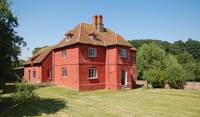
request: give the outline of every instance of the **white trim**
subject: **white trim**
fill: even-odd
[[[88,79],[97,79],[98,74],[98,70],[94,67],[90,67],[89,69],[88,67]],[[90,70],[95,70],[95,76],[92,75],[94,75],[94,72],[91,73],[93,74],[90,74]],[[94,77],[91,77],[89,76],[91,75]]]
[[[125,69],[125,85],[128,85],[128,80],[127,75],[127,71]]]

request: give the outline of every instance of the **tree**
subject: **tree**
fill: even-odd
[[[181,53],[176,55],[176,58],[179,64],[193,63],[195,61],[192,55],[189,53],[185,51]]]
[[[200,61],[200,42],[195,40],[189,39],[185,42],[185,47],[186,51],[193,55],[193,56],[196,60]]]
[[[163,69],[165,67],[164,64],[165,56],[165,52],[164,50],[160,48],[156,45],[153,43],[149,43],[151,44],[146,45],[148,44],[144,44],[140,49],[139,47],[139,51],[137,53],[137,62],[138,68],[144,70],[148,70],[150,68],[158,68]]]
[[[6,82],[7,81],[14,79],[15,75],[15,74],[13,71],[14,66],[18,60],[18,56],[19,56],[21,51],[21,47],[25,46],[26,43],[24,42],[23,38],[16,34],[18,33],[14,30],[18,25],[17,18],[13,15],[9,7],[7,0],[0,0],[0,80],[1,84]]]
[[[15,67],[22,67],[24,65],[25,61],[25,60],[20,59],[16,62]]]
[[[172,55],[168,55],[166,58],[166,71],[165,69],[166,75],[166,81],[172,89],[173,88],[183,88],[185,81],[185,77],[184,73],[185,73],[183,69],[182,70],[182,66],[178,63],[176,58]]]
[[[40,50],[49,46],[44,46],[42,47],[38,47],[34,48],[34,50],[32,52],[33,56],[35,54]]]

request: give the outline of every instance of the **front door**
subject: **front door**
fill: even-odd
[[[121,85],[127,85],[127,72],[124,70],[122,70],[121,73]]]

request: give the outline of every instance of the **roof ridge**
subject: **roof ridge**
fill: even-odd
[[[81,31],[82,28],[82,23],[78,24],[80,25],[79,28],[79,33],[77,42],[81,42],[80,41],[82,30]]]

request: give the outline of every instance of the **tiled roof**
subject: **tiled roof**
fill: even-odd
[[[41,63],[47,55],[51,52],[54,47],[55,46],[51,46],[44,48],[40,50],[29,59],[24,63],[24,65],[35,64]]]
[[[57,44],[55,48],[60,48],[71,45],[77,43],[89,44],[93,45],[108,46],[115,45],[119,45],[131,47],[133,46],[121,36],[118,34],[109,29],[103,29],[105,30],[101,32],[97,31],[94,29],[92,24],[91,24],[82,23],[78,25],[72,30],[71,30],[64,34],[66,35],[68,34],[72,34],[74,35],[70,38],[65,37],[61,42]],[[90,35],[93,34],[94,34],[96,38],[95,39],[91,39]]]
[[[118,45],[130,47],[131,49],[136,51],[136,49],[127,41],[121,36],[118,34],[109,29],[104,28],[104,31],[101,31],[101,32],[94,29],[92,24],[81,23],[74,28],[74,29],[69,31],[65,33],[65,37],[59,43],[54,46],[52,46],[45,48],[42,49],[34,55],[27,61],[26,61],[24,65],[41,63],[44,58],[54,49],[60,48],[72,45],[78,43],[94,45],[107,46]],[[69,35],[72,37],[67,37],[67,35]],[[94,36],[94,38],[91,37]]]

